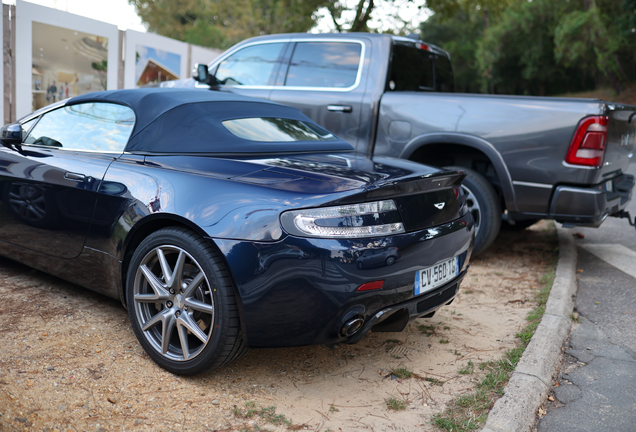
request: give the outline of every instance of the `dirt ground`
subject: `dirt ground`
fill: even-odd
[[[468,364],[498,358],[517,343],[515,333],[523,327],[541,276],[550,267],[555,235],[553,224],[543,221],[522,232],[503,231],[492,247],[474,260],[456,300],[429,319],[416,319],[402,333],[370,333],[359,344],[330,349],[320,346],[282,349],[252,350],[246,357],[226,368],[193,377],[179,377],[156,366],[141,349],[131,329],[125,309],[119,303],[11,261],[0,259],[0,355],[0,430],[69,431],[180,431],[299,430],[326,431],[433,431],[431,416],[442,411],[451,399],[474,388],[475,375],[457,373]],[[399,379],[391,370],[403,367],[414,373],[412,378]],[[405,403],[406,409],[397,411],[386,407],[389,399]]]

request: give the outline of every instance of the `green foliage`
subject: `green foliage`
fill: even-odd
[[[474,368],[475,366],[471,359],[470,361],[464,366],[458,370],[458,373],[464,375],[473,374],[474,372]]]
[[[391,397],[385,400],[386,407],[388,408],[397,411],[406,410],[407,406],[408,406],[407,402],[398,399],[394,397]]]
[[[551,0],[535,0],[531,2],[523,1],[516,1],[502,15],[499,21],[487,29],[478,45],[477,55],[482,81],[482,90],[500,93],[538,95],[544,95],[558,92],[569,85],[576,74],[556,62],[554,51],[554,30],[560,18],[572,8],[578,1],[564,2],[555,2]]]
[[[433,385],[439,386],[443,386],[444,383],[445,382],[438,379],[430,377],[427,377],[423,379]]]
[[[275,425],[285,425],[289,427],[293,425],[292,421],[288,419],[282,414],[276,414],[276,406],[264,407],[258,407],[254,401],[247,401],[245,404],[245,409],[241,409],[236,406],[233,407],[233,415],[238,418],[249,419],[254,417],[258,417],[268,423]],[[255,430],[261,430],[259,425],[254,426],[259,429]]]
[[[404,368],[392,368],[391,370],[392,374],[396,376],[401,379],[407,379],[412,377],[413,375],[412,371],[408,369],[403,367]]]
[[[566,65],[578,64],[589,70],[597,70],[603,73],[609,80],[612,86],[617,93],[621,92],[623,82],[626,78],[618,56],[619,51],[628,43],[630,38],[625,29],[615,25],[614,17],[608,14],[592,0],[589,0],[590,7],[584,10],[576,10],[564,16],[555,29],[555,53],[557,59]],[[611,12],[611,5],[607,4],[608,8]]]
[[[428,325],[421,324],[417,325],[417,327],[424,335],[429,336],[436,334],[436,330],[437,326],[433,325]]]
[[[108,65],[107,60],[103,60],[100,62],[92,62],[91,67],[97,72],[99,81],[104,91],[107,87],[107,78],[106,73],[107,75]]]
[[[626,81],[636,81],[636,0],[570,0],[566,1],[538,0],[428,0],[426,5],[436,13],[421,25],[420,32],[422,39],[444,48],[452,55],[457,91],[533,95],[546,95],[589,90],[609,83],[618,94]]]
[[[106,72],[108,68],[107,67],[107,60],[103,60],[100,62],[93,62],[92,61],[91,66],[94,70],[102,72]]]
[[[306,32],[314,26],[316,21],[315,11],[330,2],[329,0],[234,0],[230,2],[222,0],[129,0],[130,4],[134,5],[138,14],[151,32],[198,45],[220,48],[226,48],[246,38],[263,34],[294,32]]]
[[[328,0],[325,6],[336,32],[376,32],[379,30],[368,27],[373,13],[379,10],[385,14],[385,18],[392,18],[399,27],[385,31],[394,34],[406,34],[412,31],[406,23],[394,13],[389,12],[390,9],[396,10],[408,3],[415,4],[418,9],[422,9],[428,5],[426,0]],[[385,6],[393,6],[390,8]]]

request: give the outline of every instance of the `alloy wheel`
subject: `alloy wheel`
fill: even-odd
[[[468,188],[464,185],[462,185],[462,189],[463,189],[466,195],[466,200],[469,213],[471,213],[474,221],[475,231],[475,236],[477,236],[479,232],[481,224],[481,208],[477,199],[473,192]]]
[[[191,360],[200,355],[212,337],[215,315],[214,299],[206,276],[199,263],[183,249],[170,245],[164,245],[151,249],[142,260],[136,272],[133,289],[135,315],[146,339],[155,350],[167,359],[175,361],[186,361]]]

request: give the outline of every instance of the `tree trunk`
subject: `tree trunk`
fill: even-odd
[[[370,15],[374,8],[374,0],[368,0],[368,3],[365,9],[365,3],[367,3],[367,0],[359,0],[358,5],[356,9],[356,15],[350,29],[351,32],[367,32],[368,28],[367,24],[369,19],[370,19]]]

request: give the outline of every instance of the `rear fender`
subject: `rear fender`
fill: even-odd
[[[450,144],[462,145],[473,148],[480,151],[487,156],[494,168],[500,180],[502,193],[505,201],[507,211],[518,211],[514,189],[511,176],[501,154],[495,148],[491,143],[481,138],[469,135],[458,133],[430,133],[417,136],[407,143],[399,156],[401,158],[408,159],[418,150],[428,146],[447,143]]]

